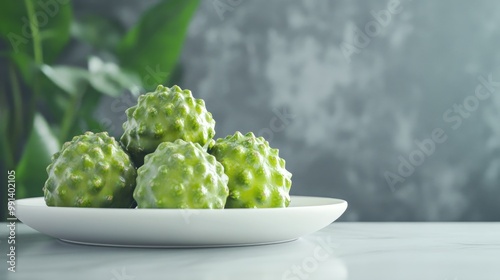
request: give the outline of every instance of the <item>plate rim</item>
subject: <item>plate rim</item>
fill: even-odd
[[[290,198],[303,199],[309,199],[331,201],[328,203],[323,203],[312,205],[304,205],[283,207],[271,208],[230,208],[214,209],[192,208],[182,209],[184,208],[110,208],[88,207],[68,207],[52,206],[32,204],[28,202],[35,201],[37,202],[44,201],[44,196],[15,199],[16,210],[19,205],[26,207],[41,207],[45,208],[72,211],[118,211],[122,212],[129,211],[137,212],[152,211],[175,212],[182,211],[182,212],[191,211],[214,212],[233,212],[242,211],[246,212],[251,211],[286,211],[287,209],[310,208],[323,207],[337,205],[335,206],[345,205],[346,209],[349,203],[345,200],[340,198],[315,196],[291,195]],[[17,203],[21,202],[21,204]]]

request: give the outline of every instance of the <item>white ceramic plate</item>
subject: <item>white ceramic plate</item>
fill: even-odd
[[[313,197],[291,196],[291,205],[287,208],[233,209],[122,209],[55,207],[47,207],[42,197],[22,199],[16,201],[16,217],[27,225],[40,232],[69,242],[93,245],[138,247],[202,247],[256,245],[290,241],[322,229],[340,217],[347,208],[347,202],[341,199]]]

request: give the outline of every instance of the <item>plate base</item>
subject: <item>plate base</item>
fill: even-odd
[[[151,248],[168,249],[191,248],[216,248],[237,247],[260,246],[278,244],[292,242],[297,240],[300,238],[295,238],[287,240],[279,241],[267,242],[259,243],[253,243],[231,244],[217,244],[213,245],[209,244],[205,245],[144,245],[122,244],[112,244],[94,243],[75,241],[63,239],[58,239],[61,241],[67,243],[79,245],[92,246],[104,246],[108,247],[131,248]]]

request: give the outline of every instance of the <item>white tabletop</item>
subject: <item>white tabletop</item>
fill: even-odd
[[[93,279],[118,280],[169,279],[287,279],[291,280],[312,279],[352,279],[399,280],[420,279],[433,280],[500,279],[500,223],[341,223],[337,222],[318,232],[288,243],[261,246],[203,249],[147,249],[100,247],[69,244],[39,233],[17,222],[16,245],[16,273],[8,272],[6,261],[6,240],[7,228],[5,223],[1,224],[1,274],[7,275],[6,279]]]

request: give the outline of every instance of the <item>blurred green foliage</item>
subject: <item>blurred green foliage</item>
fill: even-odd
[[[74,18],[73,3],[68,0],[28,0],[20,1],[7,0],[0,4],[0,77],[0,134],[2,185],[7,185],[6,170],[16,170],[16,198],[43,196],[42,187],[47,176],[45,169],[53,155],[64,142],[85,131],[103,131],[102,125],[93,115],[102,95],[117,97],[128,91],[136,95],[168,81],[169,73],[173,72],[180,54],[188,25],[198,5],[198,0],[169,0],[159,1],[142,14],[136,24],[127,30],[107,18],[96,15]],[[95,53],[87,58],[88,64],[84,67],[55,64],[69,44],[91,45]],[[6,196],[2,195],[1,214],[5,218]]]

